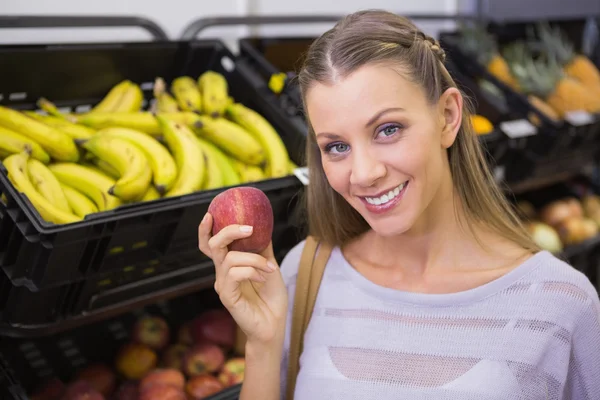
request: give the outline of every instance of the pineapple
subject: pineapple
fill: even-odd
[[[496,41],[491,35],[482,28],[477,26],[469,27],[463,25],[461,29],[461,37],[458,45],[464,53],[473,57],[493,75],[498,79],[516,91],[520,91],[517,80],[512,75],[508,65],[498,50]]]

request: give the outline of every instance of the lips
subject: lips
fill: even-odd
[[[397,204],[403,196],[406,191],[408,185],[408,181],[407,181],[385,192],[382,192],[376,196],[371,197],[361,196],[360,198],[363,203],[368,210],[373,213],[382,213],[387,211]]]

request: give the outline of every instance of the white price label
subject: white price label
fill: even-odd
[[[294,170],[294,175],[306,186],[308,185],[309,181],[308,168],[306,167],[299,167]]]
[[[575,126],[581,126],[590,124],[594,122],[594,117],[589,113],[585,111],[581,110],[582,111],[573,111],[566,113],[565,118],[569,123]]]
[[[520,138],[534,135],[538,132],[536,127],[528,121],[524,119],[519,120],[507,121],[500,123],[501,130],[505,132],[508,137],[512,138]]]

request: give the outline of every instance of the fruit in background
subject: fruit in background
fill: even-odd
[[[116,391],[113,396],[114,400],[138,400],[139,395],[139,391],[137,383],[132,381],[128,381],[122,383]]]
[[[147,374],[140,382],[139,387],[139,391],[144,391],[154,385],[163,385],[172,386],[183,390],[185,383],[185,378],[183,374],[179,370],[173,369],[156,369]]]
[[[18,191],[24,193],[43,219],[51,223],[62,224],[76,222],[81,220],[81,218],[71,213],[63,211],[45,198],[36,190],[29,177],[27,163],[28,165],[29,154],[26,152],[21,152],[10,156],[3,160],[3,164],[8,172],[8,177]]]
[[[183,369],[183,362],[184,356],[191,346],[183,344],[175,344],[168,347],[164,352],[162,356],[161,365],[162,367],[167,368],[181,370]]]
[[[95,390],[107,397],[111,395],[115,389],[116,385],[116,376],[112,369],[103,364],[94,364],[87,366],[77,372],[75,380],[80,381],[85,381]]]
[[[476,134],[481,135],[489,134],[493,131],[494,127],[492,123],[488,119],[481,115],[475,114],[471,116],[471,121]]]
[[[238,102],[227,107],[227,113],[228,117],[253,135],[253,136],[260,144],[265,151],[266,164],[265,171],[267,177],[277,178],[289,175],[288,168],[289,155],[281,137],[269,122],[262,116],[262,115]]]
[[[141,390],[138,400],[187,400],[184,390],[178,388],[170,385],[153,385],[142,391]]]
[[[556,230],[550,226],[541,222],[535,221],[527,222],[525,226],[531,236],[534,242],[543,249],[557,254],[563,250],[563,245],[559,236]]]
[[[61,183],[61,187],[69,205],[69,206],[74,214],[82,218],[83,218],[87,215],[92,214],[98,212],[97,206],[86,196],[77,190],[65,184]]]
[[[144,195],[140,201],[144,202],[145,201],[150,201],[158,199],[162,196],[154,186],[150,185],[145,195]]]
[[[190,328],[191,335],[195,343],[203,343],[207,342],[216,344],[222,347],[227,351],[232,349],[235,343],[236,325],[234,320],[227,310],[223,309],[214,309],[203,312],[191,321]]]
[[[199,113],[202,111],[203,104],[202,103],[202,97],[199,89],[194,79],[188,76],[182,76],[173,80],[171,84],[171,90],[181,110]]]
[[[196,121],[193,125],[195,132],[202,138],[209,140],[227,154],[247,164],[259,166],[266,160],[265,155],[265,151],[258,141],[246,130],[236,123],[223,118],[214,118],[198,115]]]
[[[105,397],[91,386],[88,382],[79,380],[81,381],[75,381],[71,383],[67,386],[64,394],[61,400],[105,400]]]
[[[155,316],[143,316],[138,319],[135,324],[132,331],[132,341],[143,344],[155,350],[161,350],[169,343],[170,335],[170,328],[166,321],[163,318]]]
[[[54,163],[48,166],[61,183],[70,186],[89,197],[96,205],[99,211],[103,211],[113,209],[122,204],[121,200],[116,197],[109,194],[109,189],[114,185],[115,180],[95,169],[80,164],[62,162],[64,163]]]
[[[79,160],[79,151],[72,138],[66,134],[41,122],[29,117],[18,111],[0,105],[0,126],[13,131],[29,138],[37,142],[46,152],[52,158],[59,161],[71,161],[75,162]]]
[[[168,192],[163,196],[168,197],[183,195],[200,190],[203,184],[205,173],[206,163],[202,151],[198,145],[194,133],[186,126],[180,123],[159,115],[157,118],[163,130],[164,137],[168,147],[174,155],[178,171],[177,179]]]
[[[230,158],[219,148],[210,142],[199,137],[198,140],[202,143],[204,152],[210,154],[217,164],[221,177],[223,186],[232,186],[240,184],[241,182],[240,178],[230,161]]]
[[[88,114],[104,112],[111,112],[120,111],[119,106],[125,94],[129,88],[132,83],[130,80],[122,80],[110,89],[106,95],[96,106],[92,108]]]
[[[97,113],[74,117],[77,123],[99,130],[104,128],[117,127],[128,128],[140,131],[152,135],[160,135],[161,133],[160,127],[153,113],[147,112],[121,112],[119,113]]]
[[[196,142],[204,156],[205,168],[205,175],[203,179],[204,182],[202,188],[204,190],[208,190],[223,187],[223,177],[216,158],[215,158],[211,148],[205,145],[207,142],[201,138],[195,136]]]
[[[66,389],[65,385],[59,378],[53,378],[48,381],[44,383],[41,387],[34,391],[34,393],[30,396],[30,400],[61,400],[62,396]]]
[[[192,321],[188,321],[181,325],[178,332],[178,342],[182,344],[188,345],[192,345],[194,342],[192,337],[190,328],[191,322]]]
[[[143,378],[147,373],[155,368],[157,364],[157,354],[149,347],[140,343],[128,343],[121,348],[116,357],[115,363],[117,372],[127,379],[136,380]]]
[[[200,343],[195,345],[186,352],[183,362],[184,372],[187,376],[191,377],[207,373],[215,373],[221,368],[225,361],[225,355],[219,346],[209,343]]]
[[[163,78],[158,77],[155,80],[153,91],[154,96],[156,100],[153,111],[158,112],[178,112],[179,108],[176,100],[168,93],[166,84]]]
[[[273,212],[269,198],[259,189],[248,186],[229,188],[215,196],[209,206],[208,211],[213,217],[212,235],[216,234],[225,227],[232,224],[248,225],[254,227],[251,236],[233,241],[229,246],[229,250],[247,252],[260,253],[268,247],[272,239],[274,219]]]
[[[570,214],[570,216],[580,218],[584,216],[583,208],[580,202],[580,201],[573,197],[568,197],[563,199],[566,204],[569,208]]]
[[[0,126],[0,150],[8,155],[22,152],[23,151],[29,151],[32,157],[46,164],[50,163],[50,157],[46,151],[34,140],[26,136]]]
[[[58,117],[51,115],[42,115],[34,112],[27,114],[32,118],[44,123],[65,133],[73,139],[86,139],[92,137],[96,133],[95,130],[85,126],[77,124],[63,118]]]
[[[586,195],[582,198],[581,202],[583,210],[585,215],[590,216],[600,212],[600,196],[592,194],[590,195]]]
[[[538,97],[530,94],[527,98],[531,105],[534,107],[552,121],[555,122],[559,122],[561,118],[559,114],[549,105]],[[534,125],[539,126],[541,125],[541,122],[537,115],[531,112],[528,116],[528,118]]]
[[[167,148],[154,138],[144,133],[126,128],[106,128],[98,131],[98,135],[105,135],[122,139],[136,146],[143,152],[147,159],[152,172],[152,181],[159,193],[164,193],[171,188],[177,177],[177,166],[173,157],[169,152]]]
[[[560,199],[551,202],[541,208],[539,214],[541,221],[553,227],[555,227],[568,218],[571,217],[572,208],[564,199]]]
[[[245,358],[241,357],[235,357],[226,361],[221,370],[218,376],[219,380],[224,387],[229,387],[243,382],[245,374]]]
[[[215,118],[223,116],[228,102],[228,83],[225,77],[221,73],[209,70],[200,75],[198,79],[198,85],[202,98],[203,112],[208,115]]]
[[[242,162],[234,158],[229,158],[230,164],[238,175],[241,182],[244,183],[257,182],[262,180],[267,179],[267,177],[261,168],[257,166],[253,165],[249,165]]]
[[[152,171],[147,158],[142,150],[137,146],[129,141],[116,136],[106,135],[97,135],[87,140],[79,142],[81,146],[93,154],[100,159],[104,160],[119,171],[120,177],[116,181],[114,185],[109,188],[108,193],[124,201],[133,201],[141,199],[146,192],[151,182],[152,176]]]
[[[557,230],[562,242],[566,245],[574,245],[582,242],[598,234],[598,225],[593,221],[588,219],[575,217],[568,217],[559,224],[558,223]]]
[[[37,191],[46,199],[51,203],[64,212],[69,213],[73,213],[62,188],[58,180],[48,168],[48,167],[38,160],[29,157],[27,163],[27,170],[30,180]]]
[[[219,392],[224,389],[223,385],[219,381],[217,378],[209,374],[204,374],[193,377],[186,383],[185,390],[189,399],[194,400],[201,400]]]
[[[519,201],[516,205],[517,211],[520,217],[526,220],[531,220],[536,218],[537,213],[534,207],[530,202],[524,201]]]

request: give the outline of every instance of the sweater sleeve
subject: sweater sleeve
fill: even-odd
[[[571,356],[568,377],[566,383],[565,392],[571,396],[567,398],[575,400],[589,400],[600,399],[600,303],[597,292],[594,290],[584,308],[573,331]]]

